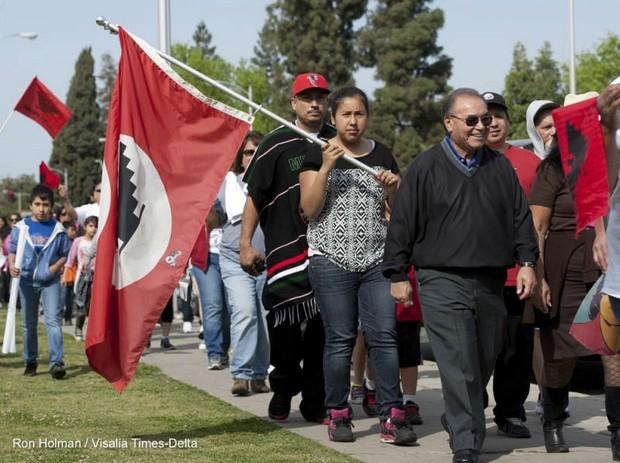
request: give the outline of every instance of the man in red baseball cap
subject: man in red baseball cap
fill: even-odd
[[[245,271],[254,275],[260,273],[266,258],[250,245],[259,221],[265,236],[267,279],[262,296],[263,303],[268,312],[267,321],[271,352],[270,363],[275,367],[268,377],[273,395],[268,408],[268,415],[275,420],[285,420],[289,416],[292,397],[301,392],[300,412],[308,422],[323,422],[325,415],[324,399],[323,358],[324,336],[322,321],[307,274],[308,263],[306,233],[307,224],[299,205],[300,196],[298,174],[310,143],[307,139],[283,125],[267,135],[258,147],[243,179],[248,185],[248,196],[243,214],[240,241],[240,262]],[[326,140],[335,136],[335,128],[325,123],[327,111],[328,81],[321,75],[314,72],[297,75],[292,85],[291,106],[296,116],[295,125]]]

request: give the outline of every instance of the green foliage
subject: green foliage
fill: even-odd
[[[437,43],[438,30],[444,25],[443,11],[437,8],[429,9],[427,0],[379,0],[375,10],[369,15],[368,23],[359,33],[359,57],[362,64],[367,67],[376,66],[376,79],[384,81],[384,86],[375,91],[369,134],[391,147],[401,166],[406,166],[415,155],[431,144],[437,142],[443,132],[441,124],[441,98],[450,90],[447,82],[451,74],[452,60],[442,53],[442,48]]]
[[[28,211],[29,196],[31,191],[38,182],[33,175],[23,174],[17,178],[7,177],[0,179],[0,216],[7,216],[13,212]],[[17,195],[21,195],[21,211],[19,209],[20,199]]]
[[[206,58],[200,49],[186,44],[173,44],[172,49],[172,55],[196,70],[216,80],[240,94],[247,97],[251,87],[252,99],[257,102],[263,102],[267,97],[269,89],[264,71],[254,65],[250,65],[243,60],[238,66],[232,65],[220,57]],[[174,69],[187,81],[193,85],[205,95],[228,105],[246,112],[250,112],[250,108],[222,91],[181,69]],[[266,133],[275,127],[276,123],[259,113],[253,125],[253,129]]]
[[[506,76],[503,94],[508,107],[511,121],[511,138],[528,138],[526,127],[525,116],[527,108],[532,101],[544,99],[561,103],[563,94],[561,84],[561,77],[558,63],[553,59],[551,46],[549,42],[545,42],[533,62],[528,58],[526,48],[522,43],[518,42],[513,51],[513,61],[511,69]]]
[[[576,87],[577,93],[582,93],[590,91],[595,91],[600,92],[614,79],[620,75],[620,37],[611,33],[596,46],[595,51],[588,51],[577,55],[576,60]],[[568,69],[565,65],[563,68],[564,72],[566,89],[568,88]]]
[[[277,0],[267,7],[268,16],[259,36],[259,41],[255,51],[254,64],[266,70],[270,86],[270,98],[267,102],[270,109],[281,114],[283,117],[291,114],[289,101],[291,80],[296,74],[304,72],[317,72],[323,74],[334,88],[354,83],[353,74],[357,67],[354,22],[363,16],[367,5],[367,0]]]
[[[108,115],[112,94],[118,71],[117,70],[117,66],[114,60],[110,54],[106,53],[102,55],[102,67],[100,73],[96,76],[101,82],[101,86],[97,91],[98,102],[101,109],[101,118],[102,126],[106,128]]]
[[[100,166],[94,161],[102,158],[103,145],[99,140],[103,135],[99,107],[97,103],[97,92],[94,71],[94,61],[90,48],[84,48],[80,54],[76,62],[74,74],[71,81],[66,101],[73,114],[70,120],[54,141],[52,153],[50,161],[51,167],[61,171],[67,169],[69,173],[68,186],[71,200],[76,206],[88,202],[92,186],[101,179]]]
[[[197,26],[195,31],[192,37],[194,42],[194,46],[202,51],[202,55],[206,58],[212,58],[216,57],[216,46],[211,47],[212,35],[208,30],[204,21],[200,21]]]

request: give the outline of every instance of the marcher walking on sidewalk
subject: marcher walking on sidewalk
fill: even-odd
[[[391,292],[397,302],[411,305],[411,288],[406,274],[410,264],[415,265],[425,326],[440,373],[445,407],[442,423],[449,434],[454,463],[478,462],[486,431],[483,394],[502,346],[506,315],[503,298],[506,269],[514,265],[515,255],[522,267],[517,276],[517,295],[522,299],[529,297],[537,281],[533,268],[538,255],[531,218],[526,199],[513,168],[505,157],[484,145],[492,119],[485,102],[476,90],[463,88],[454,91],[448,96],[443,113],[443,122],[447,135],[442,142],[419,154],[410,165],[398,192],[390,223],[385,246],[384,275],[392,279]]]

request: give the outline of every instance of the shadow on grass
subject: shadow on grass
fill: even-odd
[[[223,434],[239,433],[268,434],[280,430],[280,427],[265,422],[256,417],[252,417],[220,424],[182,431],[150,434],[135,435],[131,437],[143,440],[150,440],[155,441],[173,439],[179,440],[188,439],[192,439]]]

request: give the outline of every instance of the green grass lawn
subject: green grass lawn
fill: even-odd
[[[0,355],[0,462],[168,462],[343,462],[355,460],[244,412],[197,389],[168,378],[156,367],[140,365],[130,387],[119,396],[105,380],[89,370],[82,344],[65,335],[65,362],[68,374],[64,380],[53,380],[47,372],[47,341],[42,324],[39,325],[39,371],[36,377],[22,377],[24,367],[21,357],[21,322],[18,315],[17,354]],[[57,442],[66,444],[78,442],[83,448],[42,448],[46,441],[51,447]],[[4,332],[5,309],[0,310],[0,337]],[[125,445],[129,448],[101,448],[103,441],[113,445]],[[196,446],[196,448],[169,448],[171,444]],[[22,447],[34,443],[34,448],[18,448],[15,439],[19,439]],[[164,444],[165,448],[139,448],[136,443],[149,447]]]

